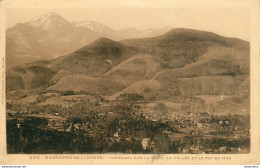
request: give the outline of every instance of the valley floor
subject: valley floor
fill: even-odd
[[[162,101],[151,101],[145,100],[142,96],[135,94],[129,94],[121,96],[115,100],[108,100],[103,97],[89,93],[83,92],[79,93],[71,92],[44,92],[35,94],[34,91],[28,91],[24,97],[24,92],[8,94],[10,99],[7,102],[7,145],[8,153],[119,153],[210,153],[214,154],[219,153],[248,153],[250,150],[250,114],[220,114],[203,111],[192,110],[186,106],[190,103],[180,102],[174,102],[166,100]],[[210,96],[210,101],[216,101],[214,97]],[[198,105],[193,102],[193,106]]]

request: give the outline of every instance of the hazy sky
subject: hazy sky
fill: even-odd
[[[214,32],[224,36],[241,38],[249,41],[250,31],[250,12],[245,8],[225,8],[221,7],[179,8],[145,8],[123,7],[118,8],[36,8],[10,8],[5,10],[7,28],[13,26],[17,23],[29,21],[35,17],[50,12],[54,12],[60,15],[70,21],[83,21],[87,20],[100,22],[116,30],[126,28],[133,27],[138,29],[153,28],[158,28],[166,26],[170,26],[174,28],[190,28]]]

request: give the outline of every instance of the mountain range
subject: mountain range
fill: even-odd
[[[41,17],[28,23],[19,24],[8,30],[7,53],[7,65],[11,67],[6,74],[6,87],[7,93],[23,90],[36,90],[42,88],[52,91],[84,91],[103,96],[110,100],[116,99],[124,94],[140,94],[148,101],[167,101],[182,104],[183,109],[188,103],[190,109],[195,108],[200,109],[196,101],[208,104],[206,108],[212,106],[212,101],[217,112],[245,113],[249,112],[250,82],[250,43],[241,39],[224,37],[214,33],[184,28],[172,29],[160,35],[150,37],[141,38],[134,33],[131,39],[124,39],[122,34],[130,37],[126,30],[117,31],[96,22],[87,22],[71,23],[54,14],[48,14],[47,17]],[[32,57],[34,61],[14,67],[10,57],[21,63],[15,54],[19,55],[20,59],[27,61],[25,56]],[[61,20],[58,22],[52,23],[53,20]],[[128,32],[135,32],[135,28]],[[55,18],[48,20],[50,16]]]
[[[103,37],[108,38],[114,40],[120,40],[130,38],[137,38],[150,37],[160,35],[165,33],[171,29],[170,27],[166,27],[158,29],[151,29],[139,30],[132,28],[121,30],[115,30],[98,22],[92,21],[74,22],[70,22],[59,15],[51,12],[38,17],[33,19],[29,22],[15,24],[17,25],[6,30],[6,47],[7,69],[14,68],[12,67],[18,66],[24,63],[29,63],[39,59],[46,60],[56,58],[59,56],[71,53],[77,49],[86,45],[94,41],[99,38]]]

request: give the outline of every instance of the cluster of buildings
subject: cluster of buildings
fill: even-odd
[[[107,141],[119,143],[121,140],[125,140],[130,143],[133,138],[139,142],[143,150],[150,152],[157,148],[157,138],[152,138],[145,134],[147,130],[146,126],[149,124],[155,126],[161,123],[165,124],[160,133],[168,135],[177,134],[180,136],[211,136],[220,135],[220,132],[229,132],[232,136],[233,139],[238,139],[242,137],[249,136],[249,128],[239,124],[235,124],[231,117],[222,117],[215,119],[209,112],[194,113],[188,113],[184,114],[180,113],[174,113],[157,111],[146,109],[147,110],[139,109],[135,111],[130,111],[120,117],[114,130],[112,132],[108,126],[117,114],[111,111],[106,111],[107,107],[106,104],[100,105],[100,109],[104,111],[95,112],[89,115],[87,120],[76,121],[60,116],[59,111],[51,114],[41,113],[37,114],[23,113],[19,113],[12,111],[7,111],[7,120],[16,119],[18,120],[17,128],[21,128],[25,119],[40,118],[46,120],[45,124],[37,125],[40,129],[61,131],[71,133],[76,135],[85,134],[91,137],[98,137]],[[232,148],[226,146],[222,146],[217,149],[206,148],[197,144],[186,147],[178,147],[178,153],[223,153],[227,152],[240,153],[245,153],[249,150],[240,147]],[[129,125],[131,119],[135,122],[140,124],[135,124]]]

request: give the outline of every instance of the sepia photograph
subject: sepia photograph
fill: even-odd
[[[7,155],[18,154],[29,154],[41,159],[42,154],[55,155],[87,154],[105,156],[113,155],[130,156],[140,155],[147,156],[175,154],[185,156],[226,154],[245,155],[252,153],[252,90],[252,69],[250,62],[252,55],[252,13],[250,6],[244,7],[170,7],[133,6],[130,2],[113,1],[116,5],[112,7],[102,6],[98,7],[82,6],[51,7],[38,5],[37,9],[29,6],[5,8],[1,16],[4,16],[4,26],[0,26],[5,35],[4,56],[4,103],[5,147]]]

